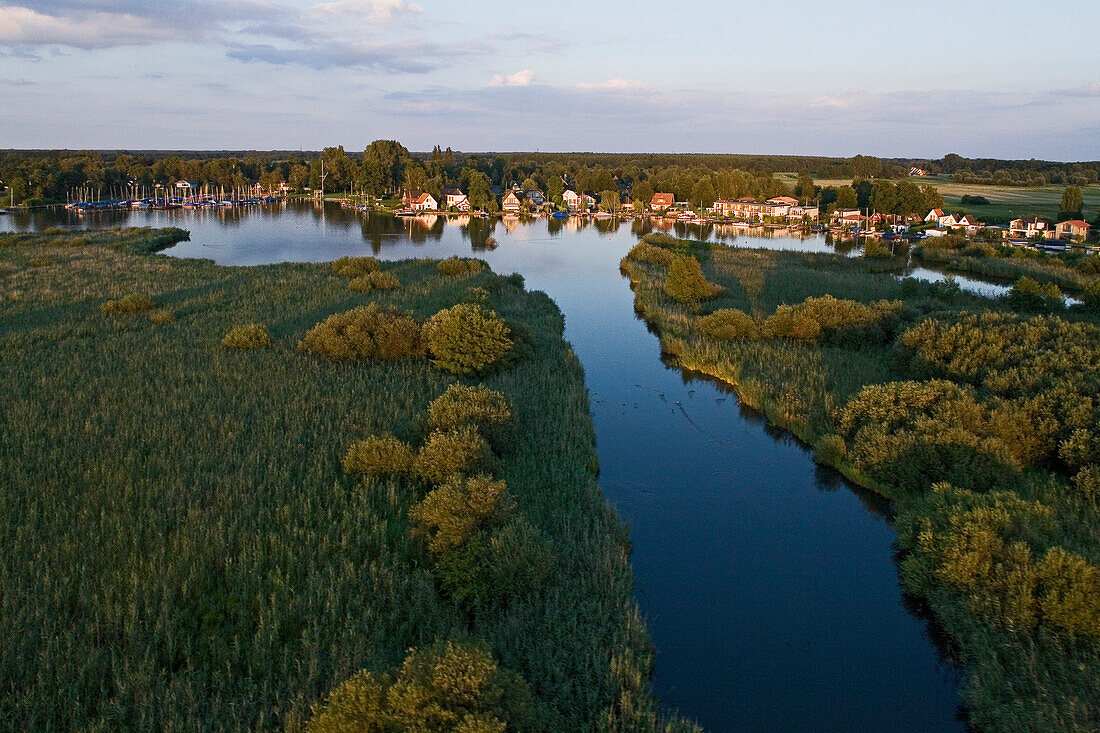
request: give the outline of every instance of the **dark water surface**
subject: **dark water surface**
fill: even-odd
[[[303,205],[249,210],[138,212],[80,221],[61,212],[0,217],[0,230],[43,228],[47,226],[173,225],[191,230],[191,239],[167,252],[174,256],[207,258],[229,265],[331,260],[344,255],[372,254],[385,259],[458,255],[483,257],[497,273],[521,272],[529,288],[547,291],[566,316],[566,335],[585,368],[602,470],[600,486],[631,528],[636,594],[658,652],[654,685],[663,704],[699,721],[707,730],[918,731],[960,730],[955,672],[940,658],[933,628],[915,614],[901,592],[886,504],[813,463],[809,450],[741,406],[726,389],[661,363],[658,340],[635,315],[629,282],[618,272],[619,260],[647,228],[638,223],[514,222],[403,220]],[[721,237],[721,233],[680,227],[679,236],[705,236],[738,245],[832,252],[822,239]],[[489,236],[497,241],[495,250],[484,247]]]

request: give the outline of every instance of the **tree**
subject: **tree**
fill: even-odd
[[[852,209],[856,208],[858,201],[856,190],[851,186],[844,186],[837,189],[836,209]]]
[[[556,175],[551,175],[547,182],[547,197],[556,204],[560,204],[562,200],[562,196],[564,192],[564,184],[560,176]]]
[[[706,280],[698,260],[690,256],[680,256],[673,259],[669,267],[669,272],[663,287],[666,293],[678,301],[685,303],[694,303],[717,294],[722,288]]]
[[[796,195],[805,203],[809,203],[816,197],[816,187],[809,171],[804,170],[799,175],[796,190]]]
[[[468,198],[472,207],[485,211],[494,211],[496,207],[496,202],[491,190],[490,182],[487,175],[479,171],[470,170],[467,174],[468,182]]]
[[[644,210],[649,204],[652,199],[654,192],[653,186],[649,180],[635,182],[632,188],[632,192],[635,208],[639,210]]]
[[[1083,199],[1081,189],[1076,186],[1068,186],[1064,190],[1061,202],[1058,218],[1061,221],[1072,219],[1080,219],[1082,215],[1083,203]]]
[[[620,196],[617,190],[612,190],[608,189],[600,192],[600,199],[599,208],[603,211],[614,213],[618,212],[621,206]]]
[[[899,203],[899,197],[897,189],[893,183],[887,181],[877,180],[872,183],[872,188],[869,200],[869,205],[874,209],[879,212],[887,214],[894,213]]]
[[[712,207],[717,196],[716,192],[709,176],[700,179],[693,188],[691,194],[691,200],[693,204],[699,208],[707,208]]]

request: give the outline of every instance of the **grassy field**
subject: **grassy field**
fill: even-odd
[[[536,716],[547,730],[664,730],[648,688],[652,653],[634,602],[627,533],[596,486],[598,466],[582,368],[562,338],[563,316],[545,294],[524,291],[521,279],[482,272],[446,277],[430,259],[383,264],[402,287],[359,294],[327,264],[287,264],[242,268],[148,254],[186,233],[128,230],[93,234],[0,235],[0,547],[0,728],[11,730],[300,730],[323,695],[361,668],[377,673],[400,665],[408,649],[471,635],[487,644],[495,660],[530,684]],[[351,443],[386,431],[415,445],[425,439],[424,414],[430,402],[455,383],[482,384],[501,393],[510,404],[516,429],[484,460],[508,490],[549,571],[519,591],[471,607],[442,587],[434,558],[408,515],[427,489],[414,481],[349,475],[340,464]],[[301,353],[296,346],[310,328],[330,315],[370,302],[403,309],[418,319],[470,299],[501,314],[516,337],[518,360],[482,379],[454,377],[423,359],[340,363]],[[249,350],[226,349],[221,340],[236,325],[258,323],[270,334],[270,346]]]
[[[1031,215],[1045,217],[1053,220],[1058,216],[1064,186],[1050,185],[1039,187],[1020,187],[954,183],[949,175],[900,179],[892,182],[898,183],[903,180],[936,187],[944,198],[946,211],[973,214],[981,220],[993,224],[1007,224],[1011,219]],[[1100,215],[1100,186],[1094,185],[1082,188],[1085,220],[1091,221]],[[960,200],[964,195],[983,196],[989,201],[989,205],[963,205]],[[822,187],[851,185],[852,179],[823,180],[815,180],[815,184]]]
[[[648,235],[621,263],[634,291],[636,309],[659,333],[663,351],[686,367],[732,384],[741,399],[815,448],[815,458],[895,501],[902,581],[909,591],[926,600],[938,622],[951,638],[966,674],[962,692],[974,728],[992,731],[1092,731],[1100,729],[1100,416],[1100,317],[1080,306],[1050,318],[1027,310],[1037,303],[1019,295],[994,301],[966,294],[951,283],[930,283],[892,276],[905,263],[895,260],[733,248]],[[677,257],[699,261],[702,273],[692,275]]]

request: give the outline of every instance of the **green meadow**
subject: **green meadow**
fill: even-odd
[[[547,295],[525,291],[521,278],[470,266],[448,275],[431,259],[370,265],[387,274],[352,290],[348,272],[324,263],[233,267],[150,254],[187,235],[177,230],[116,230],[104,233],[0,235],[0,545],[0,727],[13,730],[205,730],[254,729],[325,730],[330,718],[313,713],[344,680],[377,680],[400,666],[406,682],[434,664],[495,664],[524,710],[507,709],[536,730],[671,730],[681,724],[661,720],[648,686],[653,653],[633,600],[627,531],[602,497],[583,370],[562,337],[563,317]],[[493,549],[485,570],[510,581],[493,595],[473,595],[463,583],[480,571],[443,562],[434,549],[425,497],[439,490],[417,476],[349,471],[351,446],[384,433],[426,455],[432,437],[428,405],[458,384],[485,388],[502,397],[513,422],[481,446],[480,466],[507,495],[507,516],[479,530]],[[389,312],[393,323],[418,323],[465,302],[507,325],[509,357],[476,374],[459,376],[432,363],[421,344],[400,353],[377,331],[374,358],[336,360],[298,348],[308,331],[332,315]],[[531,557],[539,559],[539,574],[524,571]]]
[[[1100,299],[1068,308],[1034,280],[1020,279],[1009,296],[994,301],[963,292],[951,281],[932,283],[897,277],[906,263],[889,255],[857,257],[745,249],[647,235],[621,263],[634,291],[636,309],[659,333],[663,351],[685,367],[730,383],[743,401],[814,448],[815,458],[894,501],[901,581],[909,592],[924,599],[948,637],[965,674],[961,691],[975,729],[995,731],[1092,731],[1100,728],[1100,361]]]

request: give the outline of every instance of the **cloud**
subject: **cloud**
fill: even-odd
[[[419,5],[401,0],[334,0],[330,2],[321,2],[310,6],[303,11],[303,16],[308,19],[322,22],[356,20],[374,22],[387,21],[400,17],[418,14],[423,11]]]
[[[56,16],[38,12],[30,8],[17,6],[0,7],[0,42],[32,46],[56,44],[86,49],[125,45],[140,45],[171,38],[170,29],[148,19],[124,13],[92,12],[79,17]]]
[[[13,86],[27,86],[34,85],[34,82],[29,81],[24,78],[18,77],[8,77],[4,78],[0,78],[0,83]]]
[[[1052,93],[1056,96],[1082,98],[1093,98],[1100,97],[1100,82],[1092,82],[1081,86],[1069,89],[1058,90]]]
[[[853,100],[835,96],[821,96],[810,101],[809,107],[819,109],[823,108],[836,109],[844,109],[849,107],[853,104]]]
[[[638,91],[643,91],[651,89],[648,85],[636,80],[617,78],[613,78],[601,83],[580,83],[575,86],[579,89],[592,90]]]
[[[534,72],[529,69],[524,69],[508,75],[494,74],[487,86],[492,87],[526,87],[530,85],[534,79]]]
[[[318,70],[337,68],[360,68],[389,73],[426,73],[440,68],[451,60],[460,56],[478,53],[476,48],[458,49],[410,41],[393,44],[331,43],[294,48],[277,47],[269,44],[231,44],[225,54],[230,58],[246,62],[262,62],[274,65],[296,65]]]

